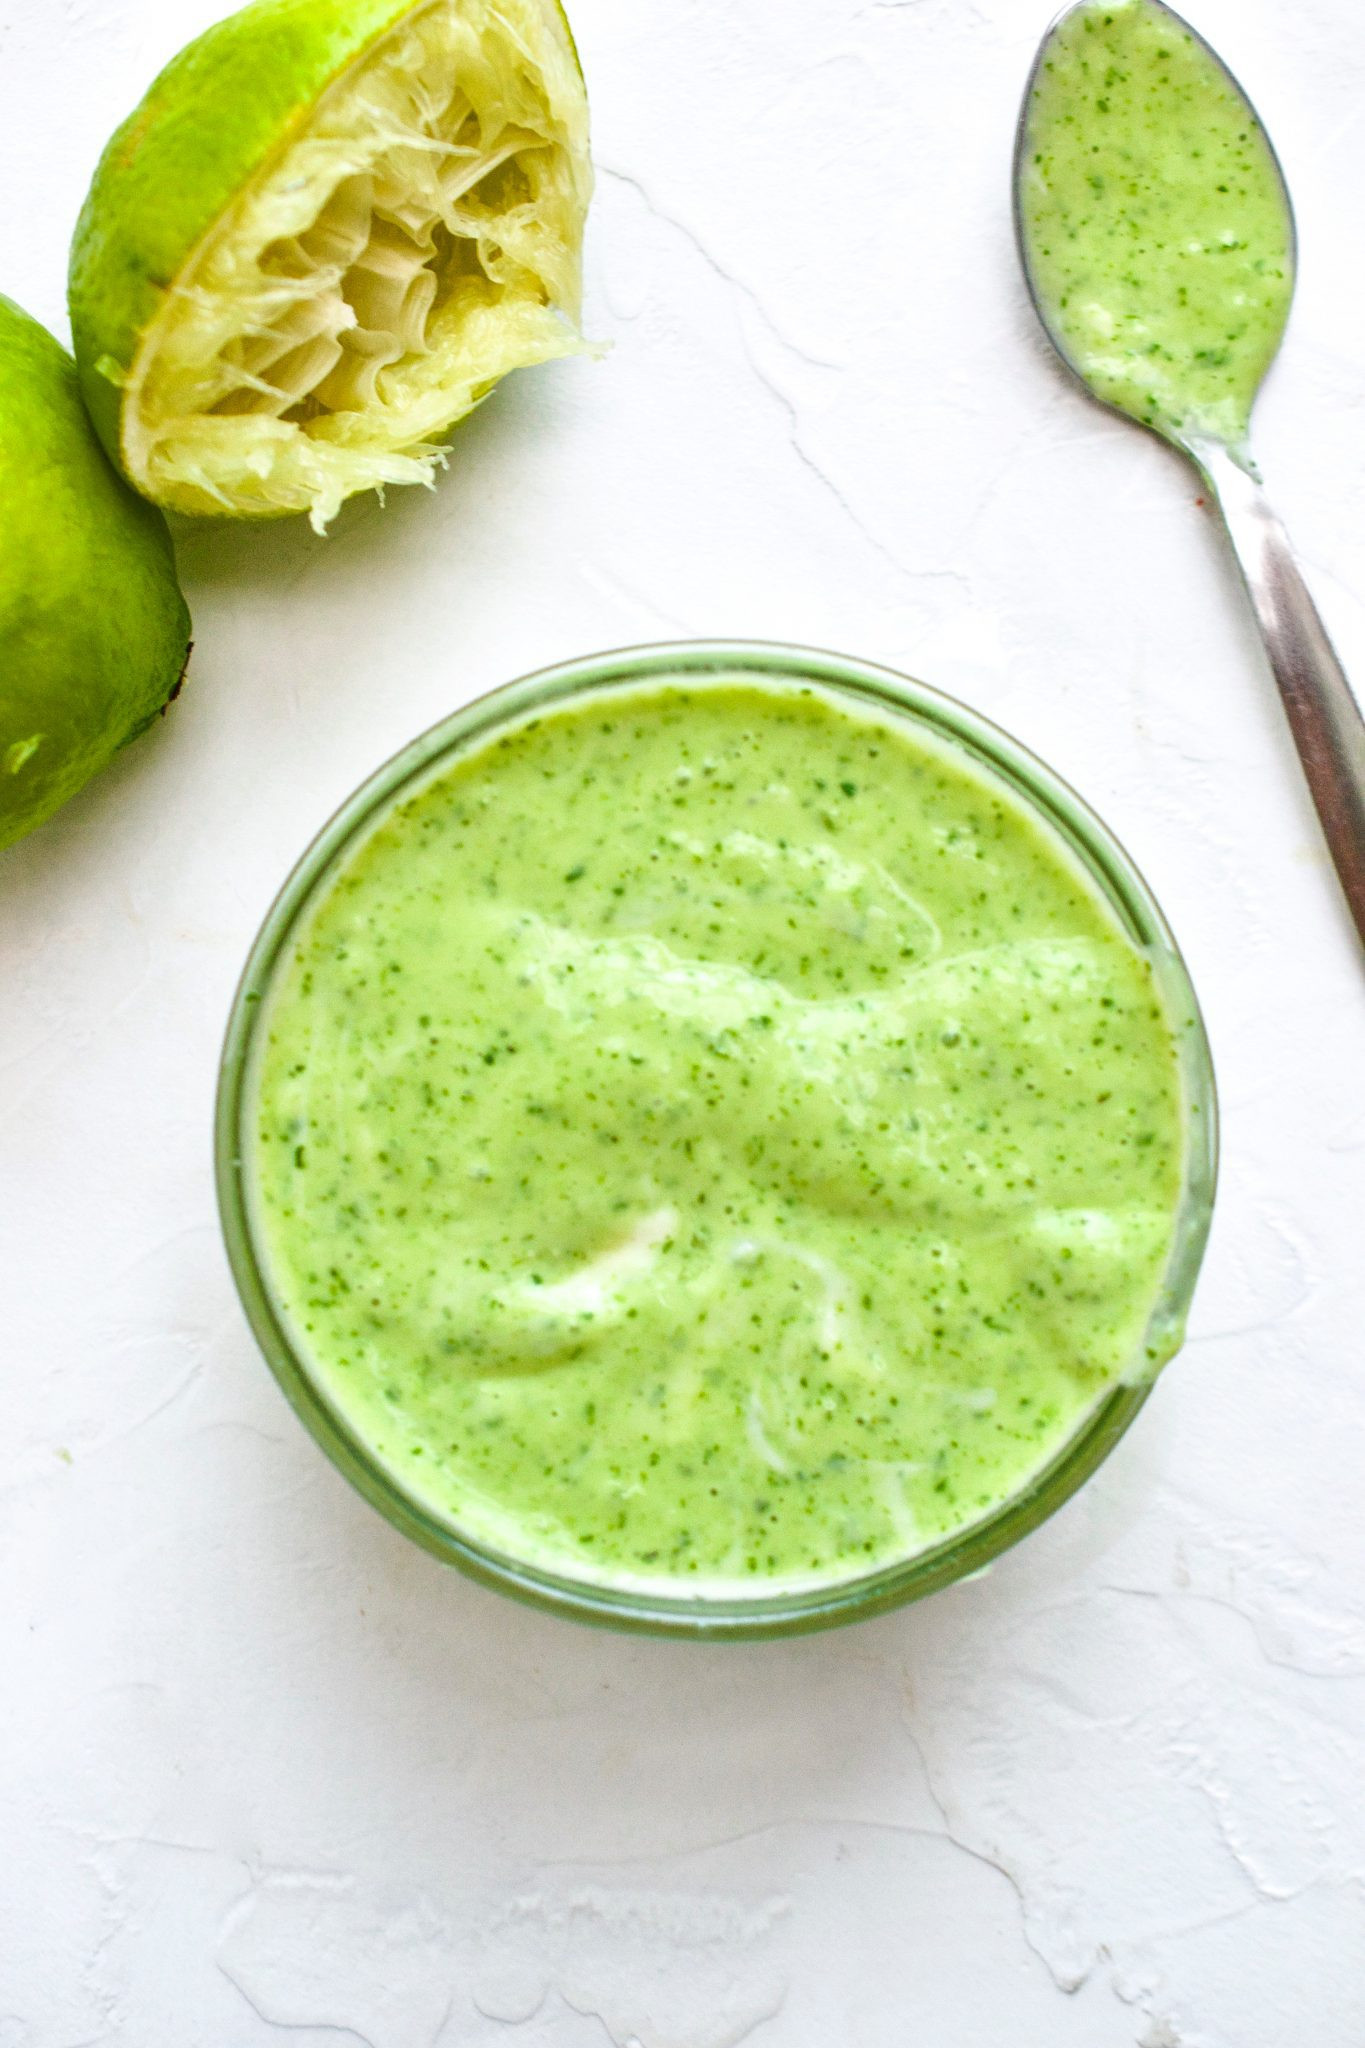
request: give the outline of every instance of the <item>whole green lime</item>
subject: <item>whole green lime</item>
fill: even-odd
[[[177,690],[188,657],[190,618],[177,582],[170,536],[161,515],[134,495],[114,472],[89,425],[72,359],[37,321],[0,295],[0,729],[0,848],[10,844],[47,818],[151,721]]]
[[[320,531],[351,492],[433,479],[447,431],[509,371],[577,351],[583,229],[591,190],[587,101],[572,39],[557,0],[256,0],[179,53],[106,148],[79,221],[72,250],[70,312],[84,393],[105,446],[137,488],[155,502],[192,514],[267,515],[307,510]]]

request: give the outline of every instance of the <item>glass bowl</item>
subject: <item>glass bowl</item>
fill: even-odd
[[[969,757],[1065,845],[1148,962],[1177,1034],[1185,1110],[1186,1149],[1180,1203],[1167,1266],[1140,1355],[1167,1356],[1179,1341],[1208,1236],[1216,1175],[1216,1094],[1207,1038],[1186,969],[1159,907],[1131,860],[1100,820],[1056,774],[1004,732],[950,697],[884,668],[843,657],[781,645],[701,641],[631,649],[568,662],[500,688],[447,718],[391,759],[345,803],[304,854],[272,906],[251,952],[231,1010],[222,1062],[216,1120],[216,1167],[220,1209],[230,1262],[250,1325],[289,1402],[340,1471],[396,1528],[476,1580],[558,1613],[617,1628],[703,1639],[779,1636],[851,1621],[925,1595],[978,1571],[1057,1510],[1094,1473],[1130,1425],[1152,1390],[1139,1365],[1092,1407],[1065,1446],[1014,1495],[949,1538],[868,1573],[831,1584],[726,1597],[614,1587],[554,1573],[473,1539],[406,1489],[332,1402],[275,1300],[246,1165],[259,1027],[272,979],[303,916],[353,846],[396,799],[505,725],[570,698],[669,678],[748,677],[756,681],[813,682],[832,695],[901,719]]]

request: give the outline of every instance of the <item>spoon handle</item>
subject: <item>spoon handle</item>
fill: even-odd
[[[1199,442],[1190,450],[1217,502],[1257,619],[1320,822],[1359,933],[1365,941],[1365,721],[1301,574],[1286,533],[1257,482],[1222,444]]]

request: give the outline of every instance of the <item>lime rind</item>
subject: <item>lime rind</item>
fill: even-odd
[[[190,513],[265,515],[307,510],[320,531],[352,493],[389,484],[429,483],[444,458],[443,437],[507,372],[579,351],[580,248],[591,187],[585,94],[568,30],[554,0],[440,0],[408,11],[332,81],[270,160],[257,169],[189,255],[144,331],[122,378],[121,456],[131,478],[154,501]]]
[[[176,579],[171,541],[163,518],[120,479],[90,427],[71,357],[39,323],[0,294],[0,660],[0,850],[7,847],[47,819],[149,724],[175,694],[187,659],[191,621]]]

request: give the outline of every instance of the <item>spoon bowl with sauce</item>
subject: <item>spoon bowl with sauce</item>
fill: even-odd
[[[1260,628],[1320,820],[1357,928],[1365,939],[1365,723],[1249,453],[1251,407],[1284,333],[1294,287],[1297,234],[1282,167],[1248,97],[1211,47],[1162,0],[1080,0],[1058,16],[1043,39],[1026,87],[1017,135],[1014,182],[1015,229],[1030,297],[1053,347],[1094,397],[1167,440],[1195,463],[1220,512]]]

